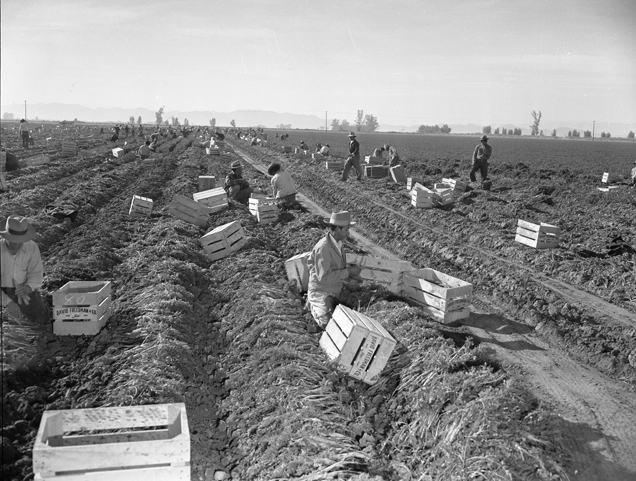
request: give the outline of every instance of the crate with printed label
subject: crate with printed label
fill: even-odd
[[[57,335],[96,335],[106,323],[111,313],[111,281],[70,281],[52,294],[53,309],[53,332]]]

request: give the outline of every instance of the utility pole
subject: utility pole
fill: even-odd
[[[595,130],[595,120],[593,120],[593,125],[592,140],[594,140]]]
[[[327,132],[327,111],[325,111],[325,132]]]
[[[26,99],[25,102],[25,110],[24,117],[26,121],[27,119],[27,108]]]

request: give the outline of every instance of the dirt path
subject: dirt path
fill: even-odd
[[[488,345],[503,362],[520,368],[531,389],[542,401],[550,404],[563,420],[563,442],[573,457],[573,464],[578,467],[573,479],[585,481],[611,480],[616,481],[636,481],[636,396],[631,388],[573,360],[567,355],[538,338],[533,328],[499,314],[499,310],[487,297],[475,296],[470,318],[461,322],[477,341]],[[516,269],[522,269],[536,281],[576,305],[582,305],[596,312],[599,318],[607,317],[625,324],[636,326],[636,315],[565,283],[540,274],[525,266],[495,255],[491,252],[473,245],[475,249]],[[395,255],[353,230],[352,237],[372,254],[389,259],[398,259]],[[300,193],[299,199],[308,209],[322,216],[330,215],[319,205]],[[416,221],[386,206],[380,206],[409,221],[441,234],[445,233]],[[266,169],[237,149],[236,153],[264,174]],[[376,201],[365,196],[365,200],[380,205]]]

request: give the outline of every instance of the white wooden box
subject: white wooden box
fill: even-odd
[[[279,208],[274,198],[267,198],[263,199],[259,198],[249,198],[249,207],[250,213],[256,217],[259,223],[269,223],[274,222],[278,219],[279,213]]]
[[[52,294],[54,324],[53,322],[53,331],[55,335],[96,335],[106,323],[111,314],[111,281],[70,281]]]
[[[320,345],[330,359],[337,362],[338,368],[352,377],[369,384],[375,383],[389,358],[396,344],[395,339],[376,321],[360,313],[350,309],[342,305],[338,305],[335,310],[320,339]]]
[[[112,151],[113,156],[117,158],[122,158],[125,154],[125,153],[124,149],[120,148],[113,148]]]
[[[200,192],[213,189],[215,188],[215,176],[206,175],[204,176],[199,176],[198,179],[198,191]]]
[[[537,249],[554,248],[558,246],[560,234],[561,233],[560,228],[546,223],[534,224],[522,220],[518,220],[515,241]]]
[[[425,268],[403,273],[403,296],[423,305],[422,309],[435,318],[445,323],[453,322],[470,316],[469,306],[472,301],[473,286],[469,283],[430,268]]]
[[[601,182],[603,183],[607,183],[609,179],[609,174],[608,172],[604,172],[602,178]]]
[[[211,261],[215,261],[228,256],[232,253],[237,251],[244,246],[247,241],[244,234],[240,221],[234,221],[218,227],[207,233],[201,237],[201,243],[208,256]]]
[[[77,153],[77,143],[74,141],[65,141],[62,143],[62,147],[61,156],[64,157],[72,157],[76,155]]]
[[[6,181],[5,174],[1,172],[0,173],[0,190],[8,190],[8,186]]]
[[[357,265],[362,268],[359,277],[365,280],[373,281],[384,285],[387,289],[396,294],[400,294],[402,289],[403,278],[403,272],[412,271],[413,267],[411,263],[406,261],[396,261],[353,253],[346,253],[346,261],[348,265]]]
[[[435,194],[433,198],[433,203],[438,206],[446,206],[452,204],[454,200],[453,190],[445,184],[435,184]]]
[[[177,194],[173,196],[173,198],[166,211],[170,214],[182,220],[201,227],[207,225],[209,216],[213,211],[213,209],[186,197]]]
[[[219,156],[221,152],[221,150],[217,148],[211,147],[213,148],[206,148],[206,154],[209,155]]]
[[[433,208],[435,192],[425,187],[418,183],[416,183],[411,191],[411,203],[413,207],[420,208]]]
[[[407,190],[410,191],[414,188],[416,184],[420,183],[420,185],[423,181],[422,179],[410,177],[407,177],[407,183],[406,181]]]
[[[226,191],[221,187],[198,192],[193,194],[193,199],[197,202],[202,204],[212,209],[212,213],[218,212],[228,207],[228,199]]]
[[[468,184],[459,180],[455,179],[447,178],[443,178],[442,183],[447,185],[456,193],[463,193],[466,189]]]
[[[389,169],[391,176],[395,183],[402,184],[408,183],[407,182],[407,177],[404,169],[401,165],[397,165],[393,167],[390,167]]]
[[[111,281],[70,281],[52,294],[52,302],[54,306],[98,305],[107,297],[111,295]]]
[[[372,178],[383,178],[388,176],[388,167],[381,165],[366,165],[362,168],[364,168],[364,173],[365,177]]]
[[[129,211],[129,215],[135,217],[146,217],[152,214],[153,207],[153,200],[149,198],[141,197],[143,196],[133,195]]]
[[[289,280],[295,283],[296,287],[299,292],[305,292],[308,290],[309,274],[309,270],[307,262],[311,252],[306,252],[304,253],[298,254],[292,257],[285,262],[285,267],[288,279]]]
[[[190,436],[185,403],[165,404],[51,411],[44,411],[34,444],[32,456],[35,481],[190,481]]]

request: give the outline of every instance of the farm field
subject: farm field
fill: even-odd
[[[349,209],[359,223],[355,228],[377,244],[420,267],[432,267],[474,284],[478,297],[469,323],[454,326],[440,325],[416,307],[369,282],[347,284],[343,301],[384,323],[400,342],[380,381],[371,387],[342,375],[326,360],[300,296],[286,279],[284,260],[310,249],[324,232],[324,219],[300,205],[281,212],[277,223],[262,225],[239,203],[210,216],[206,227],[190,225],[165,212],[174,194],[193,196],[199,175],[214,175],[220,185],[229,163],[207,155],[196,138],[161,141],[154,163],[142,162],[131,152],[117,159],[103,143],[88,144],[90,155],[65,160],[52,153],[50,164],[7,172],[8,191],[0,193],[0,217],[25,214],[35,226],[44,261],[46,298],[70,280],[111,280],[113,289],[113,315],[97,337],[54,337],[46,326],[16,325],[3,314],[3,479],[32,479],[30,450],[44,410],[175,402],[187,403],[192,453],[192,479],[207,480],[222,472],[234,479],[432,479],[596,479],[609,473],[620,481],[634,476],[634,388],[636,384],[636,254],[627,247],[636,244],[635,189],[601,194],[596,188],[606,167],[561,167],[546,157],[541,165],[520,158],[540,158],[530,139],[509,139],[508,151],[493,138],[493,191],[471,190],[444,209],[416,210],[410,206],[406,188],[384,179],[342,183],[321,164],[231,140],[237,151],[231,157],[249,159],[245,174],[252,184],[266,190],[270,180],[258,170],[275,160],[291,171],[301,192],[328,210]],[[608,418],[593,425],[584,424],[585,407],[578,423],[541,398],[525,376],[524,366],[512,365],[493,354],[492,341],[472,335],[470,329],[484,327],[496,314],[499,331],[514,330],[539,339],[589,369],[590,381],[609,387],[620,409]],[[459,157],[464,178],[475,139],[452,137],[450,146],[433,136],[427,146],[409,145],[398,135],[376,137],[398,145],[406,171],[428,186],[455,173],[452,164]],[[230,257],[210,263],[198,240],[214,227],[239,219],[247,236],[247,245]],[[564,230],[559,248],[541,252],[513,243],[517,219],[556,224]],[[347,134],[301,133],[306,143],[329,142],[334,153],[343,157]],[[154,199],[154,211],[148,219],[130,218],[127,213],[133,194]],[[633,151],[609,142],[598,149],[615,149],[607,166],[628,172]],[[620,234],[627,245],[619,255],[609,251],[608,242]],[[52,215],[67,210],[79,212],[74,220]],[[296,145],[301,139],[292,134],[286,145]],[[524,352],[522,341],[508,349]],[[564,161],[582,159],[583,150]],[[349,250],[363,249],[351,240]]]

